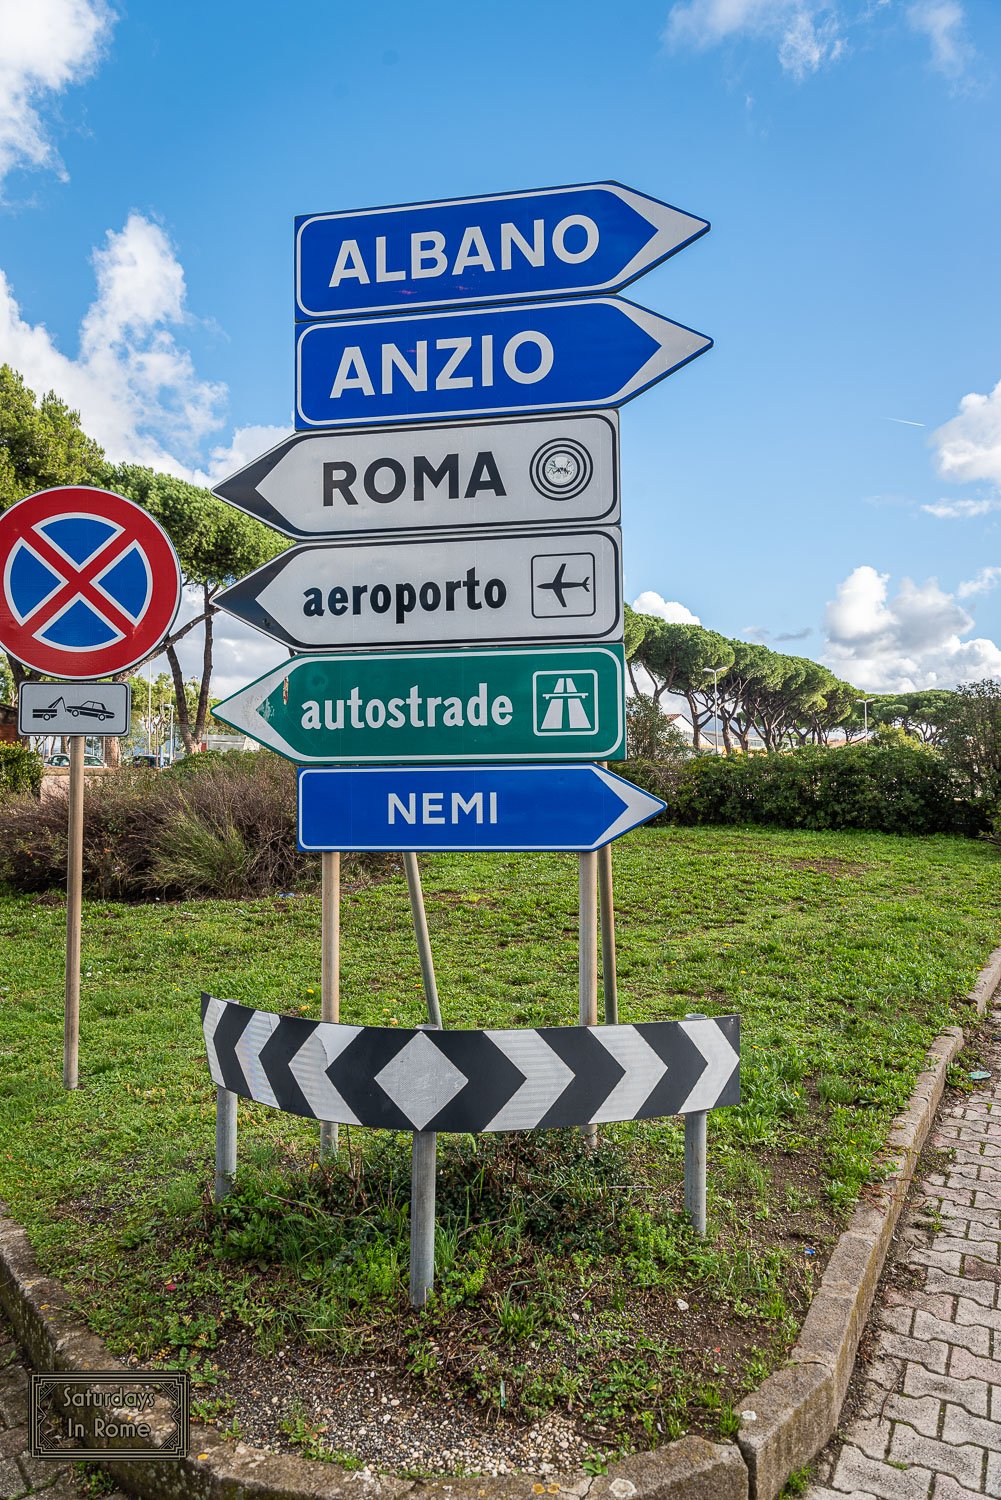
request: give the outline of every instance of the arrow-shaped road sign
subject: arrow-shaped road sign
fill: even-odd
[[[615,523],[619,513],[617,412],[609,411],[548,418],[507,419],[292,435],[214,488],[213,494],[296,539],[351,538],[371,533],[482,530],[501,526]]]
[[[555,850],[584,852],[606,845],[663,810],[666,804],[597,765],[571,765],[348,769],[304,768],[299,775],[299,847],[314,851]]]
[[[526,533],[495,531],[484,537],[421,537],[304,545],[289,549],[217,596],[216,605],[294,649],[309,651],[390,646],[403,647],[621,638],[622,621],[618,527],[605,530]]]
[[[212,1081],[233,1093],[309,1118],[398,1130],[478,1132],[561,1127],[690,1113],[739,1103],[739,1016],[615,1026],[476,1031],[357,1027],[274,1014],[202,995],[202,1024]]]
[[[295,426],[300,429],[614,406],[622,404],[712,347],[712,339],[621,298],[591,298],[377,319],[303,324],[297,332]]]
[[[620,644],[550,648],[351,653],[297,657],[277,667],[214,708],[215,716],[299,764],[340,764],[600,760],[621,758],[624,752],[624,650]]]
[[[301,216],[296,219],[296,320],[304,320],[472,302],[509,301],[617,290],[707,232],[708,222],[613,181],[420,204]]]

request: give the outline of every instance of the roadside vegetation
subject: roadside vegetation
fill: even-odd
[[[422,1314],[406,1300],[408,1172],[407,1138],[343,1128],[337,1162],[318,1165],[316,1127],[262,1106],[241,1102],[237,1191],[219,1208],[211,1203],[214,1100],[198,1024],[200,990],[287,1012],[319,1015],[319,901],[313,894],[130,905],[92,899],[85,908],[80,1091],[61,1090],[61,897],[54,892],[0,897],[0,1133],[0,1196],[27,1227],[45,1265],[68,1285],[80,1311],[118,1354],[193,1371],[199,1412],[235,1434],[353,1463],[379,1459],[344,1396],[363,1375],[415,1417],[447,1408],[512,1432],[558,1418],[593,1468],[624,1447],[648,1447],[687,1430],[730,1434],[742,1396],[785,1356],[839,1226],[868,1184],[879,1178],[888,1123],[907,1098],[929,1042],[946,1024],[970,1020],[962,1001],[997,938],[997,852],[974,839],[663,827],[633,832],[615,851],[621,1020],[740,1012],[743,1034],[741,1106],[710,1115],[709,1236],[699,1242],[682,1217],[681,1120],[603,1127],[593,1156],[575,1131],[504,1137],[441,1137],[437,1293]],[[576,1017],[576,877],[572,856],[459,856],[422,861],[445,1021],[448,1026],[567,1025]],[[345,882],[341,1019],[404,1027],[425,1018],[404,880],[388,867]]]

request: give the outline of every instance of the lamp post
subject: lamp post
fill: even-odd
[[[718,677],[723,668],[703,667],[702,672],[713,675],[714,713],[714,753],[719,754],[718,734],[719,714],[718,685]]]
[[[862,699],[861,703],[863,707],[864,723],[864,741],[867,742],[868,738],[868,722],[867,709],[869,704],[875,701],[875,699]]]

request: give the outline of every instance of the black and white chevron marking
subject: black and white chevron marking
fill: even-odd
[[[691,1113],[739,1103],[739,1016],[589,1028],[569,1027],[493,1031],[455,1030],[434,1031],[352,1026],[281,1015],[202,995],[202,1018],[210,1071],[215,1083],[233,1092],[292,1113],[327,1121],[403,1130],[482,1132],[561,1127]]]

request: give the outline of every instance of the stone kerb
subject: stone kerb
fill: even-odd
[[[736,1440],[748,1466],[751,1500],[776,1500],[791,1473],[805,1466],[820,1452],[835,1431],[863,1331],[891,1241],[922,1149],[944,1090],[949,1065],[964,1043],[963,1029],[950,1026],[929,1047],[927,1068],[920,1074],[907,1107],[895,1120],[887,1142],[889,1173],[873,1194],[857,1205],[848,1228],[839,1237],[786,1368],[771,1375],[757,1391],[744,1398],[743,1409],[755,1415],[744,1419]],[[1001,950],[995,949],[968,998],[980,1017],[1001,983]]]
[[[742,1400],[745,1417],[735,1444],[712,1443],[692,1435],[613,1465],[605,1475],[578,1478],[556,1490],[557,1500],[749,1500],[775,1500],[791,1473],[813,1460],[835,1431],[861,1335],[914,1169],[944,1089],[948,1065],[963,1044],[963,1030],[952,1026],[934,1042],[906,1110],[896,1119],[888,1142],[892,1171],[874,1194],[857,1206],[847,1230],[839,1237],[788,1364]],[[534,1491],[528,1476],[412,1481],[364,1472],[346,1472],[330,1465],[291,1456],[271,1454],[225,1440],[215,1429],[194,1423],[188,1459],[164,1461],[113,1459],[110,1466],[118,1484],[130,1494],[152,1500],[344,1500],[350,1496],[381,1500],[522,1500]],[[32,1367],[49,1373],[126,1369],[67,1311],[67,1298],[59,1282],[41,1275],[25,1232],[10,1219],[0,1217],[0,1302]],[[969,998],[980,1016],[1001,983],[1001,951],[998,947],[983,970]]]

